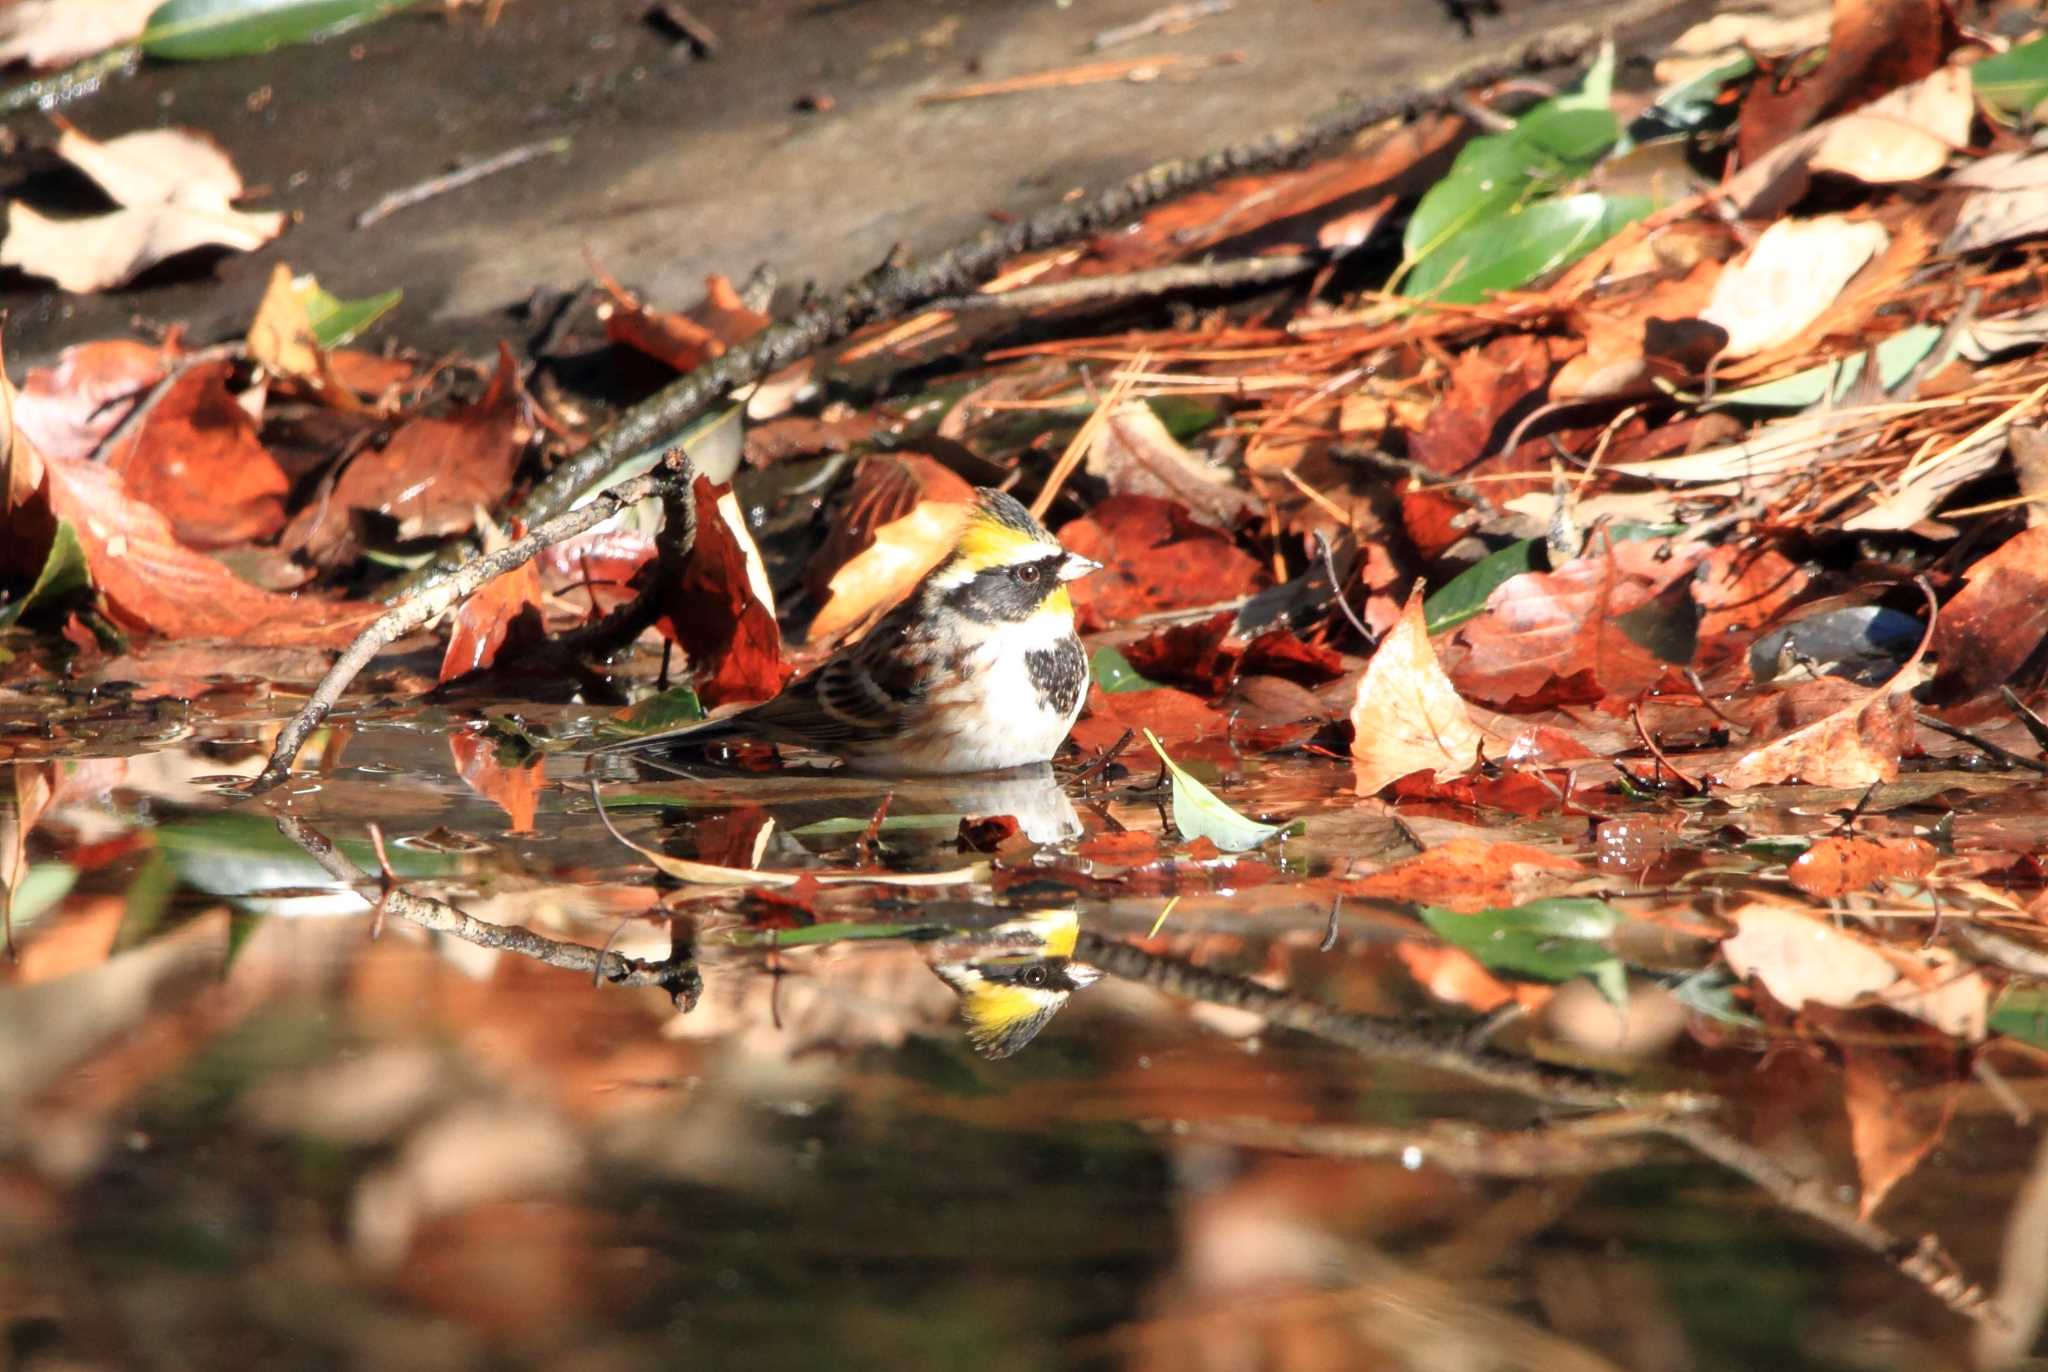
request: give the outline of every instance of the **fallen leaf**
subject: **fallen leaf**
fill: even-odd
[[[169,520],[175,538],[191,547],[208,550],[263,540],[278,532],[285,524],[284,500],[291,486],[286,473],[260,441],[255,424],[227,387],[233,364],[224,361],[189,368],[172,382],[140,424],[108,453],[107,464],[123,476],[128,494],[154,507]]]
[[[234,209],[231,202],[242,194],[242,181],[225,152],[204,135],[181,129],[144,130],[100,143],[66,124],[54,151],[95,181],[122,208],[96,216],[53,221],[18,201],[9,207],[6,239],[0,242],[0,264],[53,280],[60,288],[78,293],[101,290],[125,283],[150,266],[197,247],[217,246],[249,252],[281,234],[287,218],[282,212],[246,212]]]
[[[607,298],[600,302],[598,312],[609,339],[654,358],[680,372],[688,372],[765,329],[772,321],[769,316],[747,309],[729,280],[716,273],[706,278],[706,299],[691,311],[680,314],[650,308],[599,269],[595,275]]]
[[[1103,564],[1103,568],[1070,586],[1079,622],[1085,630],[1097,630],[1150,613],[1227,603],[1265,588],[1272,580],[1260,563],[1212,527],[1197,522],[1178,504],[1147,496],[1115,496],[1101,502],[1088,516],[1068,523],[1059,530],[1060,541],[1072,551]]]
[[[781,654],[780,634],[766,573],[731,488],[716,488],[700,475],[691,486],[698,533],[669,610],[656,626],[687,654],[698,699],[708,708],[736,701],[751,702],[768,699],[780,691],[793,671]]]
[[[1889,244],[1890,236],[1881,224],[1832,215],[1808,220],[1782,220],[1769,226],[1745,254],[1729,264],[1716,281],[1711,301],[1699,317],[1725,330],[1728,336],[1722,355],[1733,360],[1791,341],[1830,308],[1852,277]]]
[[[1524,572],[1501,583],[1486,599],[1484,611],[1458,628],[1441,656],[1446,671],[1462,695],[1492,704],[1527,703],[1546,697],[1581,700],[1635,699],[1680,664],[1665,660],[1630,633],[1649,635],[1641,624],[1626,617],[1641,610],[1654,616],[1664,595],[1706,555],[1702,546],[1649,541],[1616,542],[1604,551],[1572,560],[1550,572]]]
[[[162,0],[97,0],[85,5],[75,0],[20,0],[0,12],[0,67],[19,62],[38,69],[62,67],[135,40],[143,32],[148,18]]]
[[[825,539],[807,571],[807,580],[821,605],[807,632],[805,656],[820,656],[878,618],[901,599],[951,551],[969,510],[974,489],[953,471],[921,453],[874,454],[864,459]]]
[[[1991,985],[1981,968],[1964,966],[1960,958],[1945,948],[1933,948],[1911,955],[1918,968],[1909,968],[1899,980],[1878,993],[1880,999],[1895,1010],[1926,1023],[1951,1039],[1974,1044],[1984,1042],[1989,1032]]]
[[[1229,719],[1198,696],[1171,687],[1110,691],[1098,685],[1091,689],[1083,716],[1070,735],[1075,745],[1090,754],[1109,747],[1128,731],[1134,736],[1129,746],[1135,746],[1138,735],[1151,733],[1183,749],[1198,741],[1228,734]]]
[[[1738,931],[1719,945],[1724,958],[1739,977],[1754,977],[1781,1004],[1795,1011],[1810,1003],[1845,1009],[1892,985],[1900,976],[1892,960],[1866,941],[1809,912],[1760,901],[1748,904],[1728,916]]]
[[[1930,699],[1942,704],[1957,704],[2010,681],[2048,637],[2048,528],[2027,528],[2014,535],[1968,568],[1963,589],[1940,608],[1930,651],[1940,665],[1929,690]]]
[[[1472,838],[1455,838],[1366,876],[1345,879],[1342,889],[1350,895],[1439,906],[1466,913],[1493,907],[1518,905],[1560,893],[1585,876],[1585,869],[1568,857],[1528,844]]]
[[[74,526],[85,550],[94,583],[104,597],[110,617],[129,630],[153,632],[174,638],[220,638],[258,646],[336,645],[346,642],[381,611],[378,606],[270,593],[238,580],[220,563],[179,543],[164,516],[130,494],[121,475],[102,464],[52,460],[47,464],[46,487],[51,511]]]
[[[1554,399],[1587,398],[1619,394],[1635,387],[1652,374],[1672,379],[1701,370],[1692,357],[1675,358],[1671,321],[1695,320],[1707,306],[1723,267],[1718,261],[1698,262],[1686,276],[1657,282],[1646,292],[1624,301],[1591,299],[1581,303],[1574,316],[1575,329],[1586,342],[1586,352],[1565,362],[1551,382],[1549,392]],[[1725,343],[1725,337],[1710,335],[1703,363]]]
[[[1104,481],[1113,495],[1151,496],[1177,501],[1199,517],[1227,531],[1257,507],[1257,500],[1238,487],[1236,472],[1198,457],[1176,440],[1150,405],[1140,399],[1125,402],[1106,416],[1086,454],[1085,472]]]
[[[1472,955],[1453,945],[1402,941],[1394,946],[1395,953],[1416,983],[1438,1000],[1467,1007],[1480,1014],[1487,1014],[1517,999],[1515,990],[1494,976]]]
[[[33,545],[46,545],[53,530],[41,529],[42,539],[30,538],[20,525],[33,519],[28,507],[44,486],[46,461],[33,437],[19,422],[22,401],[4,369],[4,350],[0,350],[0,516],[14,531],[0,546],[10,548],[16,556],[12,560],[0,553],[0,567],[25,576],[33,576],[42,564],[41,550],[31,554],[17,566],[8,565]]]
[[[1691,585],[1692,600],[1700,610],[1693,667],[1704,676],[1729,663],[1746,664],[1750,644],[1774,627],[1785,612],[1808,596],[1813,577],[1801,566],[1774,549],[1728,544],[1714,548],[1701,563]]]
[[[1192,840],[1207,839],[1226,852],[1244,852],[1255,848],[1288,831],[1288,826],[1259,823],[1238,813],[1169,756],[1155,734],[1148,730],[1143,736],[1171,776],[1173,823],[1183,837]]]
[[[1887,184],[1924,179],[1941,170],[1956,151],[1967,147],[1976,104],[1969,73],[1961,67],[1946,67],[1923,79],[1892,91],[1858,111],[1830,119],[1791,138],[1729,178],[1723,192],[1740,213],[1756,218],[1779,214],[1804,194],[1814,172],[1833,172],[1873,184]]]
[[[1734,790],[1795,781],[1821,787],[1861,787],[1897,779],[1901,752],[1914,733],[1913,700],[1909,693],[1886,686],[1863,702],[1855,702],[1821,719],[1741,754],[1728,768],[1708,780]]]
[[[53,762],[15,762],[7,765],[12,805],[0,809],[0,906],[4,906],[5,948],[14,950],[13,919],[16,898],[28,873],[27,840],[48,807],[58,785],[60,764]]]
[[[451,618],[451,630],[437,678],[442,683],[492,666],[502,648],[515,638],[536,641],[545,636],[541,613],[542,590],[538,568],[530,561],[492,579],[458,606]]]
[[[371,510],[396,520],[400,539],[434,538],[466,531],[473,525],[477,508],[495,508],[505,497],[529,434],[523,415],[517,364],[508,346],[500,342],[498,365],[482,397],[473,405],[460,406],[446,416],[421,416],[403,423],[383,449],[360,453],[342,472],[317,521],[294,534],[301,545],[339,535],[352,510]]]
[[[168,371],[173,354],[170,348],[129,340],[105,340],[66,347],[54,367],[34,368],[27,373],[15,402],[14,422],[42,453],[52,457],[90,457]]]
[[[1770,150],[1822,117],[1866,105],[1879,97],[1925,78],[1941,66],[1957,36],[1947,10],[1915,0],[1836,0],[1825,58],[1813,72],[1782,84],[1769,79],[1757,81],[1743,105],[1738,128],[1737,146],[1742,164],[1752,165]]]
[[[1805,13],[1782,15],[1765,12],[1736,12],[1719,14],[1690,26],[1657,57],[1653,73],[1660,88],[1679,85],[1711,73],[1750,55],[1777,57],[1818,47],[1827,41],[1830,28],[1830,12],[1825,5]]]
[[[1787,878],[1794,887],[1819,899],[1830,899],[1895,878],[1913,879],[1925,874],[1932,866],[1937,855],[1932,844],[1917,838],[1830,837],[1818,839],[1788,865]]]
[[[1527,487],[1510,481],[1487,488],[1508,496],[1522,489],[1549,489],[1550,436],[1528,438],[1509,453],[1500,450],[1522,417],[1542,401],[1553,374],[1583,346],[1578,341],[1524,334],[1512,334],[1454,356],[1441,401],[1431,411],[1425,425],[1410,437],[1408,456],[1436,475],[1460,477],[1535,469],[1545,474]],[[1574,432],[1559,432],[1554,436],[1570,450],[1579,450]]]
[[[1426,771],[1434,781],[1466,773],[1478,763],[1484,737],[1437,659],[1425,625],[1420,587],[1410,595],[1399,623],[1379,644],[1361,676],[1350,715],[1354,733],[1351,748],[1357,794],[1370,797],[1401,777]]]

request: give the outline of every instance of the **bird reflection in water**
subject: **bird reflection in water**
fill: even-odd
[[[1078,991],[1094,983],[1102,975],[1096,967],[1073,960],[1079,920],[1073,911],[1056,911],[1008,921],[976,935],[963,931],[931,944],[928,953],[933,971],[957,994],[970,1042],[985,1058],[1008,1058],[1029,1044]]]

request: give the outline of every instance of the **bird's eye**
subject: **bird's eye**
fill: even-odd
[[[1036,583],[1040,580],[1042,573],[1041,567],[1036,562],[1014,567],[1011,574],[1017,580],[1026,584]]]
[[[1032,987],[1042,987],[1047,983],[1048,973],[1044,967],[1035,966],[1028,969],[1024,975],[1025,984]]]

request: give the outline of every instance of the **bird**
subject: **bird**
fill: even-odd
[[[861,637],[763,703],[717,718],[607,745],[598,752],[658,753],[730,736],[751,736],[835,755],[855,771],[901,775],[950,775],[1042,765],[1050,761],[1070,731],[1086,694],[1088,670],[1068,585],[1101,565],[1066,549],[1013,495],[979,487],[952,548],[900,604]]]
[[[1074,911],[1052,911],[999,924],[973,936],[960,930],[955,940],[934,945],[926,955],[933,972],[956,993],[971,1045],[983,1056],[994,1060],[1009,1057],[1030,1043],[1077,990],[1083,990],[1101,977],[1100,969],[1073,959],[1080,924]]]

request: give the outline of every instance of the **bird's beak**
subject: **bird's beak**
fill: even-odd
[[[1076,989],[1084,989],[1099,979],[1102,975],[1101,970],[1089,964],[1070,961],[1066,969],[1068,977],[1074,984]]]
[[[1058,580],[1063,583],[1075,581],[1099,569],[1102,564],[1070,552],[1066,558],[1058,573]]]

